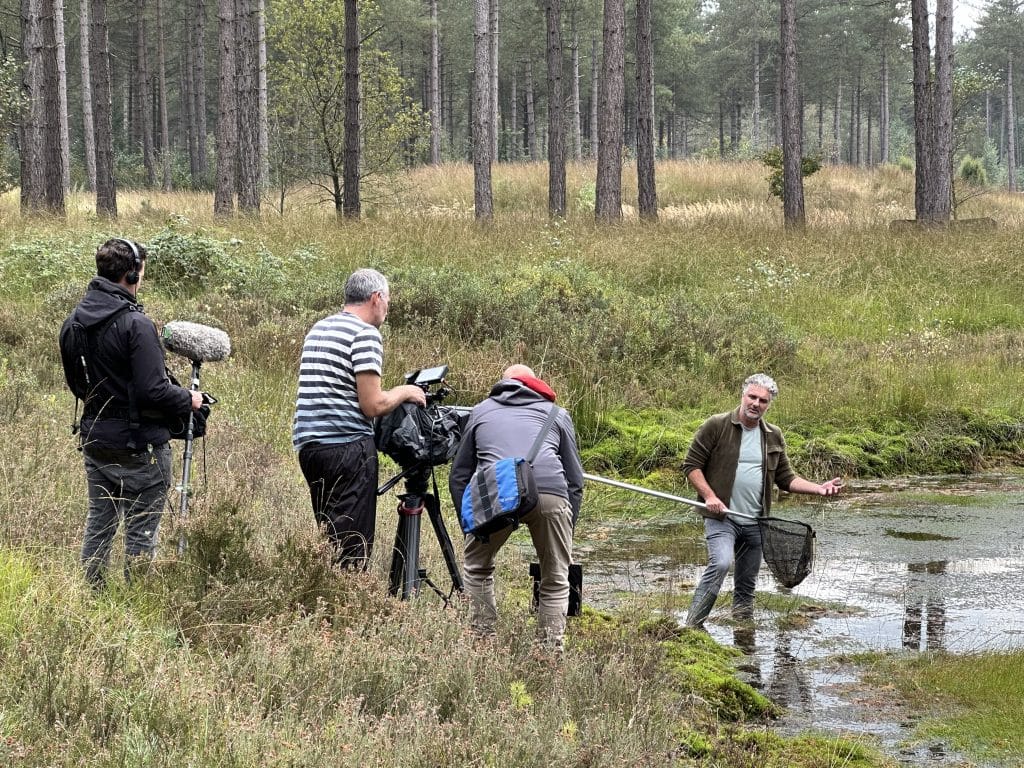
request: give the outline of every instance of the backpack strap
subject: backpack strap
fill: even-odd
[[[525,458],[528,463],[532,464],[539,452],[542,442],[550,430],[558,413],[562,409],[556,405],[552,405],[545,422],[541,430],[538,434],[531,448],[529,453]]]

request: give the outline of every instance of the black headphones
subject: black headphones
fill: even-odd
[[[138,283],[140,279],[140,272],[142,268],[142,261],[137,246],[133,241],[123,238],[112,238],[116,241],[124,243],[128,245],[133,255],[133,267],[125,276],[125,282],[129,285],[134,285]]]

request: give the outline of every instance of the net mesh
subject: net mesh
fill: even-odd
[[[786,588],[792,588],[800,584],[811,572],[814,554],[814,530],[806,523],[775,518],[760,518],[759,523],[761,528],[763,557],[776,581]]]

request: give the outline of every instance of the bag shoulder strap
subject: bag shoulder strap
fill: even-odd
[[[524,458],[528,463],[532,464],[539,452],[542,442],[550,430],[558,413],[561,409],[556,405],[552,405],[544,425],[538,434],[531,448],[529,454]]]

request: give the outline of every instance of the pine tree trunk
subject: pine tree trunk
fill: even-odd
[[[884,164],[889,163],[890,124],[889,64],[887,50],[883,47],[882,54],[881,67],[879,129],[879,163]]]
[[[258,137],[260,172],[260,189],[267,189],[270,183],[269,146],[268,66],[266,36],[266,0],[257,0],[257,41],[258,63],[258,106],[259,114]]]
[[[833,113],[833,126],[832,137],[833,145],[830,160],[833,165],[839,164],[842,157],[841,126],[842,100],[842,81],[837,82],[836,91],[835,107]]]
[[[192,7],[190,3],[186,3],[183,11],[184,19],[183,24],[185,39],[185,47],[181,55],[181,65],[179,70],[182,120],[185,130],[190,176],[193,182],[197,182],[199,177],[198,162],[198,140],[195,110],[195,91],[192,79],[194,75],[194,25]]]
[[[472,94],[473,120],[472,152],[474,172],[474,199],[475,219],[489,222],[493,217],[493,204],[491,182],[491,119],[492,115],[490,85],[491,79],[489,28],[490,3],[486,0],[473,0],[474,61]]]
[[[935,59],[935,83],[936,87],[935,110],[935,133],[936,145],[935,170],[936,186],[934,192],[934,214],[941,221],[948,222],[953,212],[953,159],[954,147],[953,124],[953,63],[954,59],[953,36],[953,0],[939,0],[936,4]]]
[[[624,0],[604,0],[603,17],[603,59],[598,129],[599,143],[596,183],[595,216],[598,221],[617,221],[621,219],[623,120],[625,47],[625,13]]]
[[[656,220],[658,216],[655,171],[654,124],[654,71],[651,11],[651,0],[637,0],[636,7],[637,101],[637,117],[636,122],[637,144],[638,210],[641,219]]]
[[[218,46],[219,52],[218,121],[216,135],[216,177],[214,193],[214,214],[219,215],[230,215],[234,212],[235,170],[237,159],[237,108],[235,82],[236,74],[236,44],[234,0],[218,0]]]
[[[756,39],[754,43],[753,62],[753,102],[751,136],[752,149],[756,152],[760,150],[761,140],[760,130],[761,116],[761,95],[760,91],[761,69],[760,41]]]
[[[105,0],[91,0],[90,27],[90,72],[95,134],[96,184],[96,211],[99,218],[117,218],[116,186],[114,172],[112,105],[109,47]]]
[[[725,143],[725,109],[723,101],[719,98],[718,107],[718,149],[719,159],[724,159],[726,150]]]
[[[45,106],[44,97],[44,54],[41,15],[42,0],[21,0],[21,39],[24,64],[22,85],[25,102],[23,106],[19,140],[21,149],[20,160],[20,206],[23,213],[30,214],[45,210],[45,191],[44,170],[45,166],[44,145]]]
[[[133,90],[132,85],[134,77],[133,65],[129,62],[124,62],[121,66],[125,73],[122,77],[120,85],[120,98],[122,106],[121,137],[121,144],[135,146],[140,143],[140,139],[132,134],[131,114],[136,107],[133,101]],[[118,72],[113,55],[111,54],[110,74],[113,87],[117,80],[116,76]]]
[[[796,43],[797,36],[795,0],[780,0],[781,84],[781,123],[783,139],[783,188],[784,223],[787,228],[802,228],[805,224],[805,217],[802,163],[802,120],[798,81],[798,69]]]
[[[563,57],[561,33],[561,0],[546,0],[545,9],[547,40],[548,128],[549,197],[548,204],[549,215],[556,217],[564,217],[566,212],[566,175],[563,76]]]
[[[198,170],[197,182],[205,181],[209,168],[207,150],[207,109],[206,86],[206,0],[196,0],[194,22],[194,43],[193,72],[192,77],[194,101],[193,111],[195,115],[196,127]]]
[[[430,120],[430,163],[438,166],[441,162],[441,106],[439,74],[440,58],[440,52],[438,18],[438,5],[437,0],[428,0],[430,23],[430,29],[428,82],[428,108]]]
[[[857,77],[857,86],[855,91],[854,106],[853,127],[851,141],[854,153],[853,164],[857,166],[862,166],[862,97],[863,92],[862,83],[862,78],[860,70],[858,68]]]
[[[236,62],[236,86],[238,154],[236,185],[239,211],[246,213],[259,213],[261,199],[261,162],[259,148],[260,113],[259,104],[259,24],[256,0],[235,0]]]
[[[873,165],[873,150],[872,141],[873,137],[872,132],[873,127],[872,120],[872,111],[868,105],[866,119],[866,138],[865,147],[866,165],[869,167]]]
[[[819,156],[823,154],[824,138],[824,99],[820,94],[817,106],[817,151]]]
[[[915,141],[915,208],[917,220],[924,223],[944,223],[950,219],[952,197],[952,0],[938,0],[936,9],[935,52],[934,75],[932,69],[928,7],[926,0],[911,0],[912,28]]]
[[[1006,85],[1006,105],[1004,111],[1007,118],[1007,172],[1008,191],[1017,192],[1016,167],[1016,139],[1015,112],[1013,86],[1013,52],[1007,54]]]
[[[70,190],[71,183],[70,168],[70,143],[68,105],[67,78],[64,11],[64,0],[53,0],[53,19],[56,53],[59,123],[59,132],[62,186],[65,191]]]
[[[512,68],[510,82],[510,117],[509,140],[509,157],[512,162],[518,162],[522,156],[522,132],[519,124],[517,67],[514,63]]]
[[[579,48],[579,38],[577,26],[577,8],[573,6],[570,23],[571,33],[571,94],[573,155],[574,160],[579,161],[582,157],[582,137],[580,91],[580,71]]]
[[[529,160],[534,163],[539,159],[534,97],[535,93],[535,86],[533,72],[532,59],[528,57],[526,63],[526,115],[527,149]]]
[[[358,7],[357,0],[345,0],[344,54],[345,58],[344,89],[344,104],[343,185],[343,215],[347,218],[358,219],[361,214],[360,179],[360,110],[361,88],[359,67],[360,57],[360,40]]]
[[[590,140],[589,157],[597,159],[599,151],[599,142],[598,129],[599,121],[598,114],[600,99],[600,79],[598,38],[595,34],[592,40],[590,114],[589,138]]]
[[[96,192],[96,169],[95,138],[90,67],[90,17],[89,0],[80,0],[80,54],[83,124],[83,141],[87,189],[91,192]]]
[[[489,117],[490,129],[490,158],[492,163],[498,161],[499,154],[500,112],[499,89],[499,8],[500,0],[489,0],[488,26],[489,36],[489,96],[491,112]]]
[[[157,57],[160,107],[159,111],[160,119],[160,151],[164,192],[170,192],[172,187],[171,147],[170,142],[167,97],[167,85],[162,4],[162,0],[155,0],[157,32]]]
[[[22,158],[23,185],[27,174],[32,187],[28,194],[22,189],[22,209],[28,213],[43,212],[63,216],[65,212],[65,191],[60,109],[56,3],[52,0],[22,0],[23,51],[26,55],[25,84],[29,101],[24,136],[30,146],[25,146]],[[36,167],[25,169],[25,154]]]
[[[774,95],[775,107],[773,119],[773,130],[775,138],[775,146],[783,147],[783,133],[781,116],[783,111],[782,100],[782,84],[783,76],[776,77],[776,86],[774,90]]]
[[[147,48],[146,17],[148,0],[136,0],[136,85],[139,114],[135,116],[140,132],[143,161],[148,187],[156,187],[156,172],[154,148],[153,110],[150,96],[151,88],[148,66],[149,53]]]

